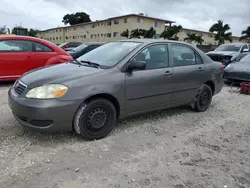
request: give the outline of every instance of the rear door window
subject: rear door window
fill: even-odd
[[[178,67],[179,66],[186,66],[190,65],[203,64],[203,62],[201,58],[195,51],[190,48],[186,46],[182,45],[171,44],[171,48],[172,52],[174,66]]]
[[[33,43],[33,51],[36,52],[53,52],[53,50],[47,46],[40,43],[34,42]]]

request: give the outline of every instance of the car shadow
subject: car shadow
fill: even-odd
[[[0,140],[6,140],[10,136],[14,139],[13,141],[22,139],[20,140],[31,142],[33,146],[42,146],[52,148],[58,146],[58,144],[68,144],[72,143],[73,144],[79,142],[92,142],[85,139],[80,135],[79,135],[73,131],[69,132],[50,133],[42,132],[36,132],[28,130],[24,128],[15,120],[15,127],[9,128],[6,127],[1,130],[4,131],[11,131],[5,135],[1,135],[3,136]],[[114,132],[113,130],[109,136],[114,136],[115,134],[123,132],[127,129],[135,126],[139,126],[148,121],[153,122],[159,120],[159,119],[173,116],[177,116],[183,113],[194,113],[189,106],[182,106],[184,107],[179,107],[171,109],[163,110],[154,112],[146,113],[142,115],[139,115],[127,118],[123,120],[119,120],[116,127]]]
[[[178,116],[184,113],[197,113],[193,110],[192,110],[190,106],[188,105],[184,106],[181,106],[173,108],[171,108],[163,110],[156,111],[144,113],[144,114],[133,116],[118,121],[117,128],[119,129],[118,132],[120,131],[124,131],[126,129],[130,127],[134,127],[134,126],[147,121],[150,120],[150,122],[154,122],[160,119],[166,118],[167,117],[169,118],[173,116]]]
[[[5,82],[0,82],[0,87],[9,87],[11,86],[16,82],[12,81],[3,81]]]
[[[25,136],[28,141],[32,142],[32,145],[36,145],[49,147],[53,147],[59,144],[72,143],[72,144],[78,142],[92,142],[85,139],[80,135],[79,135],[73,131],[72,132],[54,133],[33,132],[25,129],[20,125],[19,132],[16,136],[20,138],[20,137],[25,138]],[[146,113],[142,115],[139,115],[120,120],[117,122],[117,126],[115,127],[115,131],[112,131],[110,135],[115,136],[113,135],[118,133],[123,132],[127,129],[135,126],[139,126],[149,120],[152,122],[159,120],[159,119],[168,117],[177,116],[183,113],[196,113],[188,106],[181,106],[183,107],[178,107],[170,109],[152,112]]]

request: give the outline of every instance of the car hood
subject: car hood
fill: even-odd
[[[238,52],[228,51],[211,51],[206,54],[208,55],[212,54],[215,55],[233,55],[238,54]]]
[[[62,63],[64,64],[60,64],[42,68],[36,69],[25,74],[19,79],[29,87],[27,88],[31,88],[39,86],[46,84],[50,84],[55,83],[61,84],[67,82],[84,77],[95,74],[99,72],[104,71],[104,69],[99,69],[80,65],[71,63]]]
[[[231,63],[229,67],[228,65],[225,69],[225,71],[230,71],[230,72],[234,71],[241,72],[249,72],[250,74],[250,62],[238,62],[236,63]]]

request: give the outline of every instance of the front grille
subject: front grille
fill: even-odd
[[[214,61],[222,62],[223,64],[227,62],[228,60],[229,62],[232,56],[219,55],[215,54],[217,55],[213,54],[208,54],[209,57]]]
[[[221,62],[223,58],[223,56],[219,55],[214,55],[210,54],[208,55],[213,61],[217,61]]]
[[[23,116],[19,116],[17,117],[23,121],[27,122],[28,120],[29,119]]]
[[[26,90],[27,86],[23,83],[19,81],[17,81],[14,86],[14,89],[17,94],[20,95]]]

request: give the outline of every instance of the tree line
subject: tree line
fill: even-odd
[[[209,32],[213,33],[215,41],[217,41],[219,45],[225,43],[225,41],[229,41],[232,42],[232,32],[229,32],[230,28],[229,24],[224,24],[223,20],[219,20],[210,27]],[[130,31],[127,29],[120,34],[122,37],[129,38],[153,38],[156,34],[156,30],[152,27],[147,30],[148,29],[142,29],[138,28]],[[83,12],[76,12],[76,13],[64,15],[62,21],[65,25],[69,24],[70,25],[74,25],[82,23],[91,22],[90,16],[87,13]],[[179,40],[178,33],[184,28],[180,25],[174,25],[166,28],[160,35],[160,37],[165,39],[172,40]],[[188,35],[183,40],[190,43],[195,42],[201,45],[204,41],[204,40],[201,33],[191,32],[189,32],[185,35]],[[250,42],[250,26],[249,26],[244,30],[243,30],[241,34],[240,40],[245,40],[249,42]],[[30,28],[28,31],[28,35],[31,36],[35,37],[39,31],[38,29],[34,29]],[[19,26],[14,28],[13,28],[11,33],[13,34],[17,34],[17,28],[23,28]],[[1,31],[0,29],[0,33],[1,35]]]
[[[227,41],[232,42],[232,33],[228,31],[231,29],[229,25],[228,24],[224,24],[223,21],[219,20],[218,22],[214,24],[210,27],[209,32],[214,33],[214,40],[218,42],[218,45],[224,44],[226,40]],[[132,38],[152,38],[154,37],[156,33],[155,29],[152,26],[149,30],[141,29],[135,29],[130,31],[127,29],[121,33],[121,36],[127,38],[131,39]],[[183,27],[180,25],[172,25],[174,26],[170,26],[160,34],[160,38],[162,38],[170,40],[179,40],[178,33],[181,32],[181,31]],[[195,43],[199,44],[203,44],[204,40],[201,33],[193,32],[188,32],[183,40],[189,43],[195,42]],[[250,42],[250,26],[249,26],[244,30],[242,31],[242,35],[239,40],[245,40],[249,42]]]

